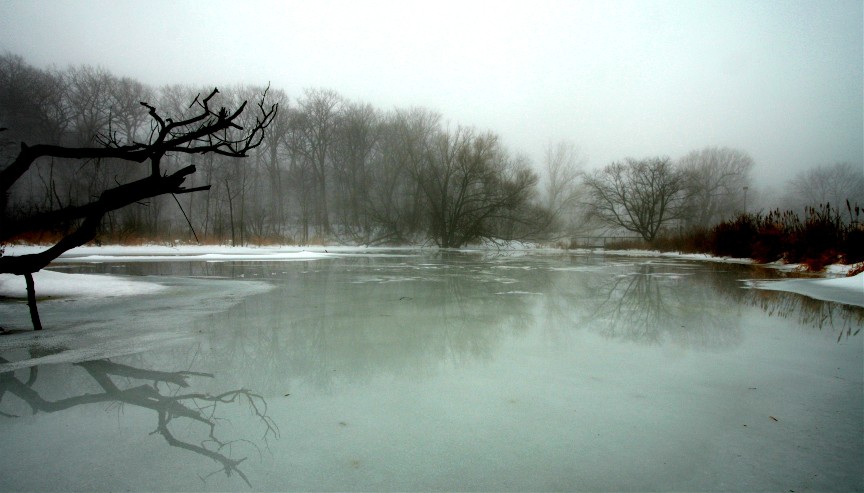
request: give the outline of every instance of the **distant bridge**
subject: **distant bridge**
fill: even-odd
[[[645,240],[640,236],[598,236],[578,235],[570,237],[570,244],[572,248],[606,248],[608,244],[612,244],[624,242],[641,242]]]

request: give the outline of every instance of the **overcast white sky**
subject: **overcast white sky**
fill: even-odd
[[[748,151],[757,162],[756,179],[783,180],[803,167],[845,161],[864,164],[864,1],[765,1],[653,0],[631,1],[290,1],[66,1],[0,0],[0,50],[18,54],[37,67],[90,64],[155,85],[182,83],[210,85],[271,82],[294,98],[305,88],[330,88],[353,100],[369,102],[381,109],[421,105],[440,112],[451,122],[495,131],[512,151],[526,154],[539,164],[546,144],[566,138],[578,144],[594,167],[627,157],[669,156],[674,158],[709,145],[729,146]]]

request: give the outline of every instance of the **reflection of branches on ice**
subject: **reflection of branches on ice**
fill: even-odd
[[[264,429],[262,438],[265,444],[270,437],[278,438],[279,432],[277,425],[269,416],[266,402],[262,396],[246,389],[235,390],[215,395],[204,393],[179,393],[180,389],[189,387],[187,379],[191,377],[214,377],[210,374],[185,371],[177,372],[166,372],[136,368],[106,360],[96,360],[73,365],[83,368],[104,392],[88,393],[52,401],[46,400],[33,388],[38,376],[38,367],[31,367],[26,381],[19,380],[12,371],[0,374],[0,403],[7,392],[16,396],[29,405],[33,414],[40,412],[52,413],[80,405],[107,402],[122,405],[127,404],[153,410],[157,415],[157,427],[152,433],[161,435],[170,446],[190,451],[217,462],[227,477],[235,473],[248,485],[252,487],[247,477],[239,467],[245,458],[233,459],[230,452],[234,444],[242,443],[251,446],[260,454],[260,450],[254,442],[245,439],[227,440],[217,437],[218,410],[220,406],[245,402]],[[182,418],[206,427],[206,437],[198,443],[184,441],[176,437],[169,426]],[[111,377],[149,381],[153,383],[120,388]],[[3,416],[16,417],[12,414],[3,412]],[[203,480],[218,471],[202,476]]]

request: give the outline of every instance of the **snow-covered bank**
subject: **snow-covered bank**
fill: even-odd
[[[53,261],[54,264],[71,263],[146,262],[224,262],[233,261],[256,262],[307,261],[333,258],[342,255],[363,253],[368,254],[381,249],[337,246],[315,247],[239,247],[204,245],[161,246],[157,245],[133,246],[108,245],[104,246],[85,246],[69,250]],[[160,292],[165,287],[157,283],[126,277],[84,274],[67,274],[43,269],[33,275],[38,298],[100,298],[143,295]],[[23,299],[27,297],[24,277],[9,274],[0,274],[0,297]],[[33,245],[8,245],[3,255],[16,256],[38,253],[44,250],[45,246]]]
[[[276,261],[311,260],[330,257],[340,252],[344,253],[362,250],[358,247],[325,247],[315,248],[293,247],[236,247],[212,245],[200,245],[164,246],[156,245],[134,246],[109,245],[105,246],[87,246],[75,248],[66,252],[53,262],[129,262],[140,261],[144,262],[157,261]],[[6,248],[5,255],[13,255],[17,256],[42,252],[45,246],[13,245]]]
[[[65,298],[71,297],[80,298],[96,298],[120,296],[137,296],[157,293],[167,288],[157,283],[113,276],[84,274],[69,274],[45,270],[33,274],[38,298]],[[21,299],[26,298],[26,289],[24,277],[8,274],[0,274],[0,297],[15,298]]]

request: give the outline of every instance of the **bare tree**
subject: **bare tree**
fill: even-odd
[[[358,239],[366,235],[370,227],[368,216],[365,211],[365,206],[368,202],[371,159],[379,138],[380,120],[378,112],[369,104],[349,103],[344,106],[336,123],[334,144],[332,148],[332,160],[333,164],[336,216],[341,228],[340,234]]]
[[[315,189],[314,199],[316,224],[320,234],[330,234],[330,223],[328,201],[328,177],[331,158],[330,154],[334,139],[335,124],[344,102],[342,97],[333,90],[307,90],[298,104],[297,111],[293,112],[291,123],[293,130],[289,145],[294,153],[301,157],[312,173]]]
[[[272,235],[282,238],[284,224],[286,220],[286,198],[287,193],[285,181],[286,167],[283,162],[285,158],[281,153],[289,131],[288,108],[288,97],[283,90],[277,90],[272,93],[271,99],[283,109],[274,118],[273,123],[266,129],[262,146],[266,153],[265,160],[269,184],[269,207],[274,211],[271,215],[272,226]]]
[[[6,138],[12,141],[19,141],[26,137],[34,138],[47,143],[58,144],[68,125],[68,113],[65,101],[65,84],[62,75],[55,71],[39,70],[27,64],[22,57],[6,53],[0,56],[0,128],[7,128]],[[3,158],[7,157],[4,152]]]
[[[365,209],[372,224],[368,243],[410,243],[424,233],[427,216],[426,199],[415,171],[425,168],[432,155],[431,150],[433,138],[439,132],[440,115],[422,108],[412,108],[394,111],[386,117],[381,125],[376,146],[373,150],[369,181],[369,191],[366,195]]]
[[[79,160],[117,159],[134,163],[149,162],[149,173],[146,177],[106,189],[96,198],[82,205],[71,205],[55,210],[37,213],[29,216],[3,217],[0,226],[0,243],[27,232],[61,228],[70,231],[52,246],[38,253],[25,255],[0,257],[0,272],[25,276],[28,288],[28,299],[35,330],[41,328],[35,303],[35,291],[31,274],[39,271],[64,252],[91,241],[97,234],[100,223],[107,213],[150,198],[168,194],[180,194],[209,190],[209,185],[187,188],[183,186],[187,177],[196,171],[194,164],[170,173],[163,169],[162,160],[168,153],[181,154],[201,154],[210,153],[230,157],[246,157],[248,152],[260,145],[264,131],[270,124],[277,111],[277,105],[265,106],[266,91],[257,104],[258,114],[253,124],[244,128],[237,123],[246,108],[246,101],[233,111],[223,107],[216,111],[210,107],[211,99],[219,92],[215,88],[206,98],[196,97],[192,104],[196,109],[196,115],[175,121],[161,116],[155,107],[147,103],[140,103],[152,120],[151,131],[147,141],[120,144],[111,133],[98,138],[99,147],[68,147],[45,144],[29,146],[22,142],[18,156],[0,172],[0,193],[5,197],[9,190],[31,167],[40,158],[59,158]]]
[[[552,227],[557,230],[566,229],[572,229],[579,192],[579,178],[587,160],[582,154],[580,150],[573,142],[562,141],[555,144],[550,143],[546,149],[544,159],[545,180],[544,185],[544,204],[552,216],[553,223]]]
[[[0,162],[9,162],[17,155],[19,142],[25,139],[34,139],[49,144],[60,144],[70,124],[68,106],[66,100],[66,87],[63,76],[60,72],[39,70],[25,63],[21,57],[9,54],[0,56],[0,129],[5,129],[0,135]],[[37,164],[36,172],[28,174],[19,186],[17,195],[23,200],[15,202],[14,207],[25,212],[51,207],[58,200],[61,192],[55,180],[54,159]],[[10,201],[10,193],[0,194],[0,219],[7,215],[6,208]],[[27,200],[31,196],[39,196],[37,200]]]
[[[637,160],[629,158],[622,162],[616,162],[585,176],[584,180],[590,200],[588,205],[592,214],[607,224],[639,234],[646,241],[653,241],[665,224],[677,218],[683,187],[682,174],[671,165],[668,157]]]
[[[532,197],[538,178],[523,162],[511,160],[500,146],[497,137],[490,133],[477,135],[473,130],[460,127],[452,132],[441,131],[435,138],[432,158],[427,161],[426,166],[415,171],[419,183],[426,197],[429,210],[430,236],[437,245],[443,248],[457,248],[477,239],[510,239],[505,231],[495,227],[518,219],[518,214]]]
[[[679,161],[678,165],[683,174],[686,200],[682,210],[685,227],[708,227],[735,216],[744,210],[744,195],[750,184],[750,173],[754,164],[752,159],[746,152],[726,147],[708,147],[701,150],[690,152]]]

